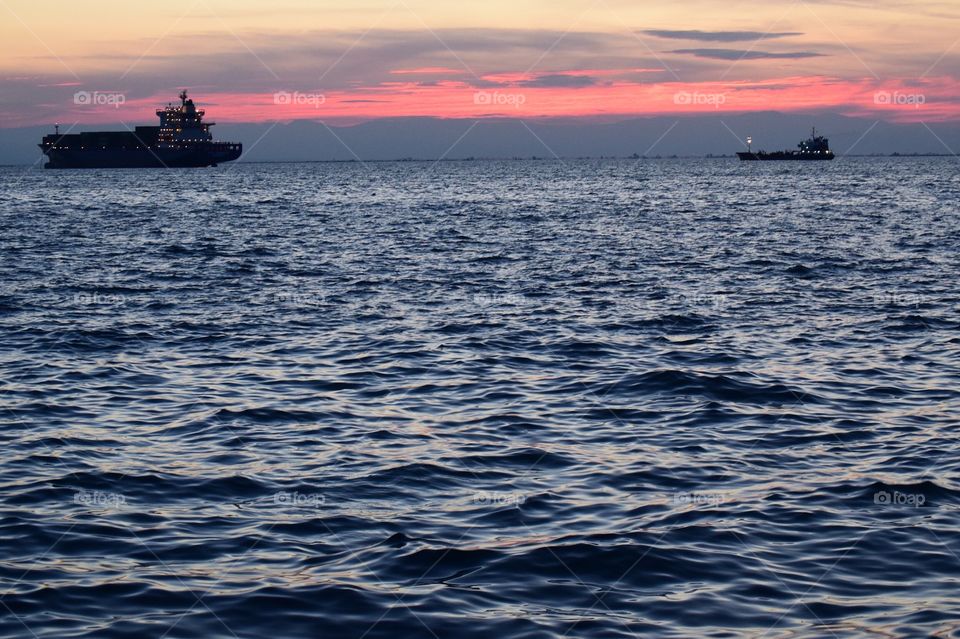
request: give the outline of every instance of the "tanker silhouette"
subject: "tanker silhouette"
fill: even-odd
[[[792,151],[780,151],[769,153],[763,151],[753,152],[748,148],[748,152],[737,152],[738,157],[742,161],[794,160],[807,161],[832,160],[836,157],[829,147],[829,140],[822,136],[817,136],[814,128],[810,137],[798,144],[798,150]],[[748,138],[748,146],[750,141]]]

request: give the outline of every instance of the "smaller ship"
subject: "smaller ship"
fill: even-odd
[[[181,105],[168,107],[155,111],[160,121],[159,126],[138,126],[132,131],[85,132],[76,134],[60,134],[58,125],[54,134],[44,136],[39,146],[49,160],[45,167],[49,169],[72,168],[159,168],[215,166],[219,163],[235,160],[242,154],[242,143],[214,141],[209,129],[215,123],[203,121],[205,111],[198,109],[184,90],[180,95]]]
[[[742,161],[796,160],[805,161],[832,160],[836,157],[829,147],[829,142],[827,138],[817,135],[814,128],[810,138],[799,143],[798,150],[780,151],[769,153],[763,151],[753,152],[751,148],[752,138],[747,138],[748,152],[737,152],[738,157]]]

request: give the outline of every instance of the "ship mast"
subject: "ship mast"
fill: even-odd
[[[182,106],[185,106],[188,96],[186,89],[182,90],[179,96],[182,102]]]

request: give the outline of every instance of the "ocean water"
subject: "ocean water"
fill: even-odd
[[[61,172],[0,168],[0,637],[292,637],[395,638],[843,637],[960,636],[960,255],[960,160],[941,159],[840,159],[832,163],[740,163],[730,160],[468,162],[234,165],[205,170]]]

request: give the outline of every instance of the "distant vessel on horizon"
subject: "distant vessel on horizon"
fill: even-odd
[[[39,146],[49,160],[45,167],[49,169],[68,168],[161,168],[215,166],[220,163],[236,160],[242,154],[242,144],[238,143],[214,141],[209,129],[216,123],[202,121],[206,111],[198,110],[185,89],[180,94],[181,106],[170,105],[155,112],[160,120],[160,126],[137,126],[134,131],[87,132],[76,134],[60,134],[58,124],[54,135],[45,135]]]
[[[829,142],[827,138],[817,135],[814,127],[810,138],[799,143],[796,151],[779,151],[768,154],[764,151],[754,152],[750,149],[752,138],[748,138],[748,151],[736,153],[741,161],[795,160],[809,161],[832,160],[836,157],[829,147]]]

